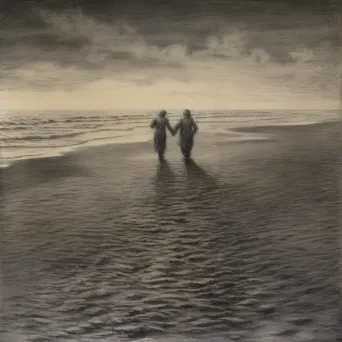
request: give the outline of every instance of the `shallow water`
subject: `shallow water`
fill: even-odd
[[[20,160],[57,156],[86,147],[118,143],[142,142],[151,140],[150,120],[157,115],[153,112],[123,112],[114,110],[102,112],[86,111],[79,112],[69,111],[26,111],[22,112],[8,111],[0,114],[0,143],[1,151],[0,168],[7,167]],[[229,140],[245,140],[256,139],[250,134],[245,134],[232,131],[235,127],[253,127],[263,125],[285,125],[294,124],[298,125],[326,121],[335,121],[339,119],[339,111],[307,111],[303,110],[289,111],[276,110],[278,111],[200,111],[195,113],[196,120],[200,126],[201,132],[215,133]],[[172,125],[176,124],[181,114],[177,112],[169,112],[169,118]],[[264,137],[258,136],[259,140]]]
[[[127,154],[127,146],[118,146],[84,155],[73,155],[53,160],[29,161],[1,174],[5,185],[2,245],[2,297],[4,312],[4,325],[8,333],[15,333],[32,341],[116,341],[139,339],[146,341],[270,341],[274,342],[309,341],[332,342],[340,339],[340,293],[337,287],[340,223],[338,132],[335,128],[318,131],[315,127],[297,132],[285,130],[267,143],[221,144],[212,145],[200,141],[195,147],[201,151],[193,162],[184,164],[170,147],[169,162],[158,165],[146,152]]]

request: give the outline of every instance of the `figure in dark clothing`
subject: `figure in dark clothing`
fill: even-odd
[[[160,160],[163,160],[166,148],[166,141],[167,139],[166,128],[169,130],[172,135],[174,135],[174,133],[173,129],[170,124],[168,119],[166,116],[167,114],[165,110],[161,110],[157,118],[153,119],[150,125],[151,128],[155,129],[154,138],[154,148],[159,157]]]
[[[190,110],[185,110],[183,114],[183,118],[178,122],[174,128],[174,135],[180,130],[179,143],[180,147],[183,155],[186,160],[190,159],[194,143],[194,137],[197,131],[198,131],[198,127],[191,114]]]

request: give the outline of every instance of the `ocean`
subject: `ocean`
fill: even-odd
[[[0,174],[1,191],[0,250],[0,342],[125,342],[341,342],[340,244],[341,240],[341,137],[338,112],[280,111],[269,112],[228,111],[224,112],[193,112],[199,127],[192,162],[183,162],[176,138],[169,138],[165,162],[160,164],[154,151],[149,123],[156,113],[91,112],[5,113],[1,118],[2,167]],[[169,118],[173,125],[178,120],[180,113],[170,111]]]
[[[0,114],[0,140],[1,152],[0,167],[7,167],[18,160],[56,156],[81,148],[116,143],[140,142],[151,140],[151,131],[149,127],[150,120],[154,117],[155,113],[151,112],[128,112],[116,111],[100,112],[92,111],[86,112],[64,111],[25,112],[7,111]],[[264,139],[261,135],[243,133],[234,131],[235,128],[275,125],[302,125],[326,121],[334,121],[338,119],[339,111],[279,111],[215,111],[195,112],[194,116],[198,122],[202,133],[213,133],[221,134],[221,138],[232,140]],[[171,123],[175,124],[182,114],[170,111],[169,116]]]

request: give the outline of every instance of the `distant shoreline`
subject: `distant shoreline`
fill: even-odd
[[[62,112],[124,112],[146,112],[157,113],[161,108],[150,108],[128,109],[130,108],[122,109],[112,109],[108,108],[99,110],[95,108],[91,109],[87,108],[71,109],[25,109],[27,108],[19,109],[2,109],[3,112]],[[316,112],[341,112],[342,110],[341,108],[332,109],[322,108],[300,108],[302,109],[294,108],[277,108],[259,109],[251,108],[253,109],[244,108],[236,109],[232,108],[224,109],[220,108],[214,109],[202,109],[190,108],[195,112],[223,112],[221,111],[230,112],[268,112],[291,111],[301,112],[305,111]],[[167,111],[171,113],[176,112],[182,113],[185,108],[174,108],[168,109],[166,108]]]

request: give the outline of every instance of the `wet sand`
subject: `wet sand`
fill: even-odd
[[[340,293],[338,285],[340,242],[340,133],[338,125],[333,123],[294,127],[265,127],[247,131],[271,138],[267,140],[230,142],[207,134],[199,135],[192,163],[183,163],[175,139],[170,138],[166,162],[160,165],[150,143],[127,144],[98,147],[56,158],[24,161],[0,171],[2,188],[1,285],[3,340],[54,341],[117,341],[150,338],[160,341],[309,341],[332,342],[340,339]]]

